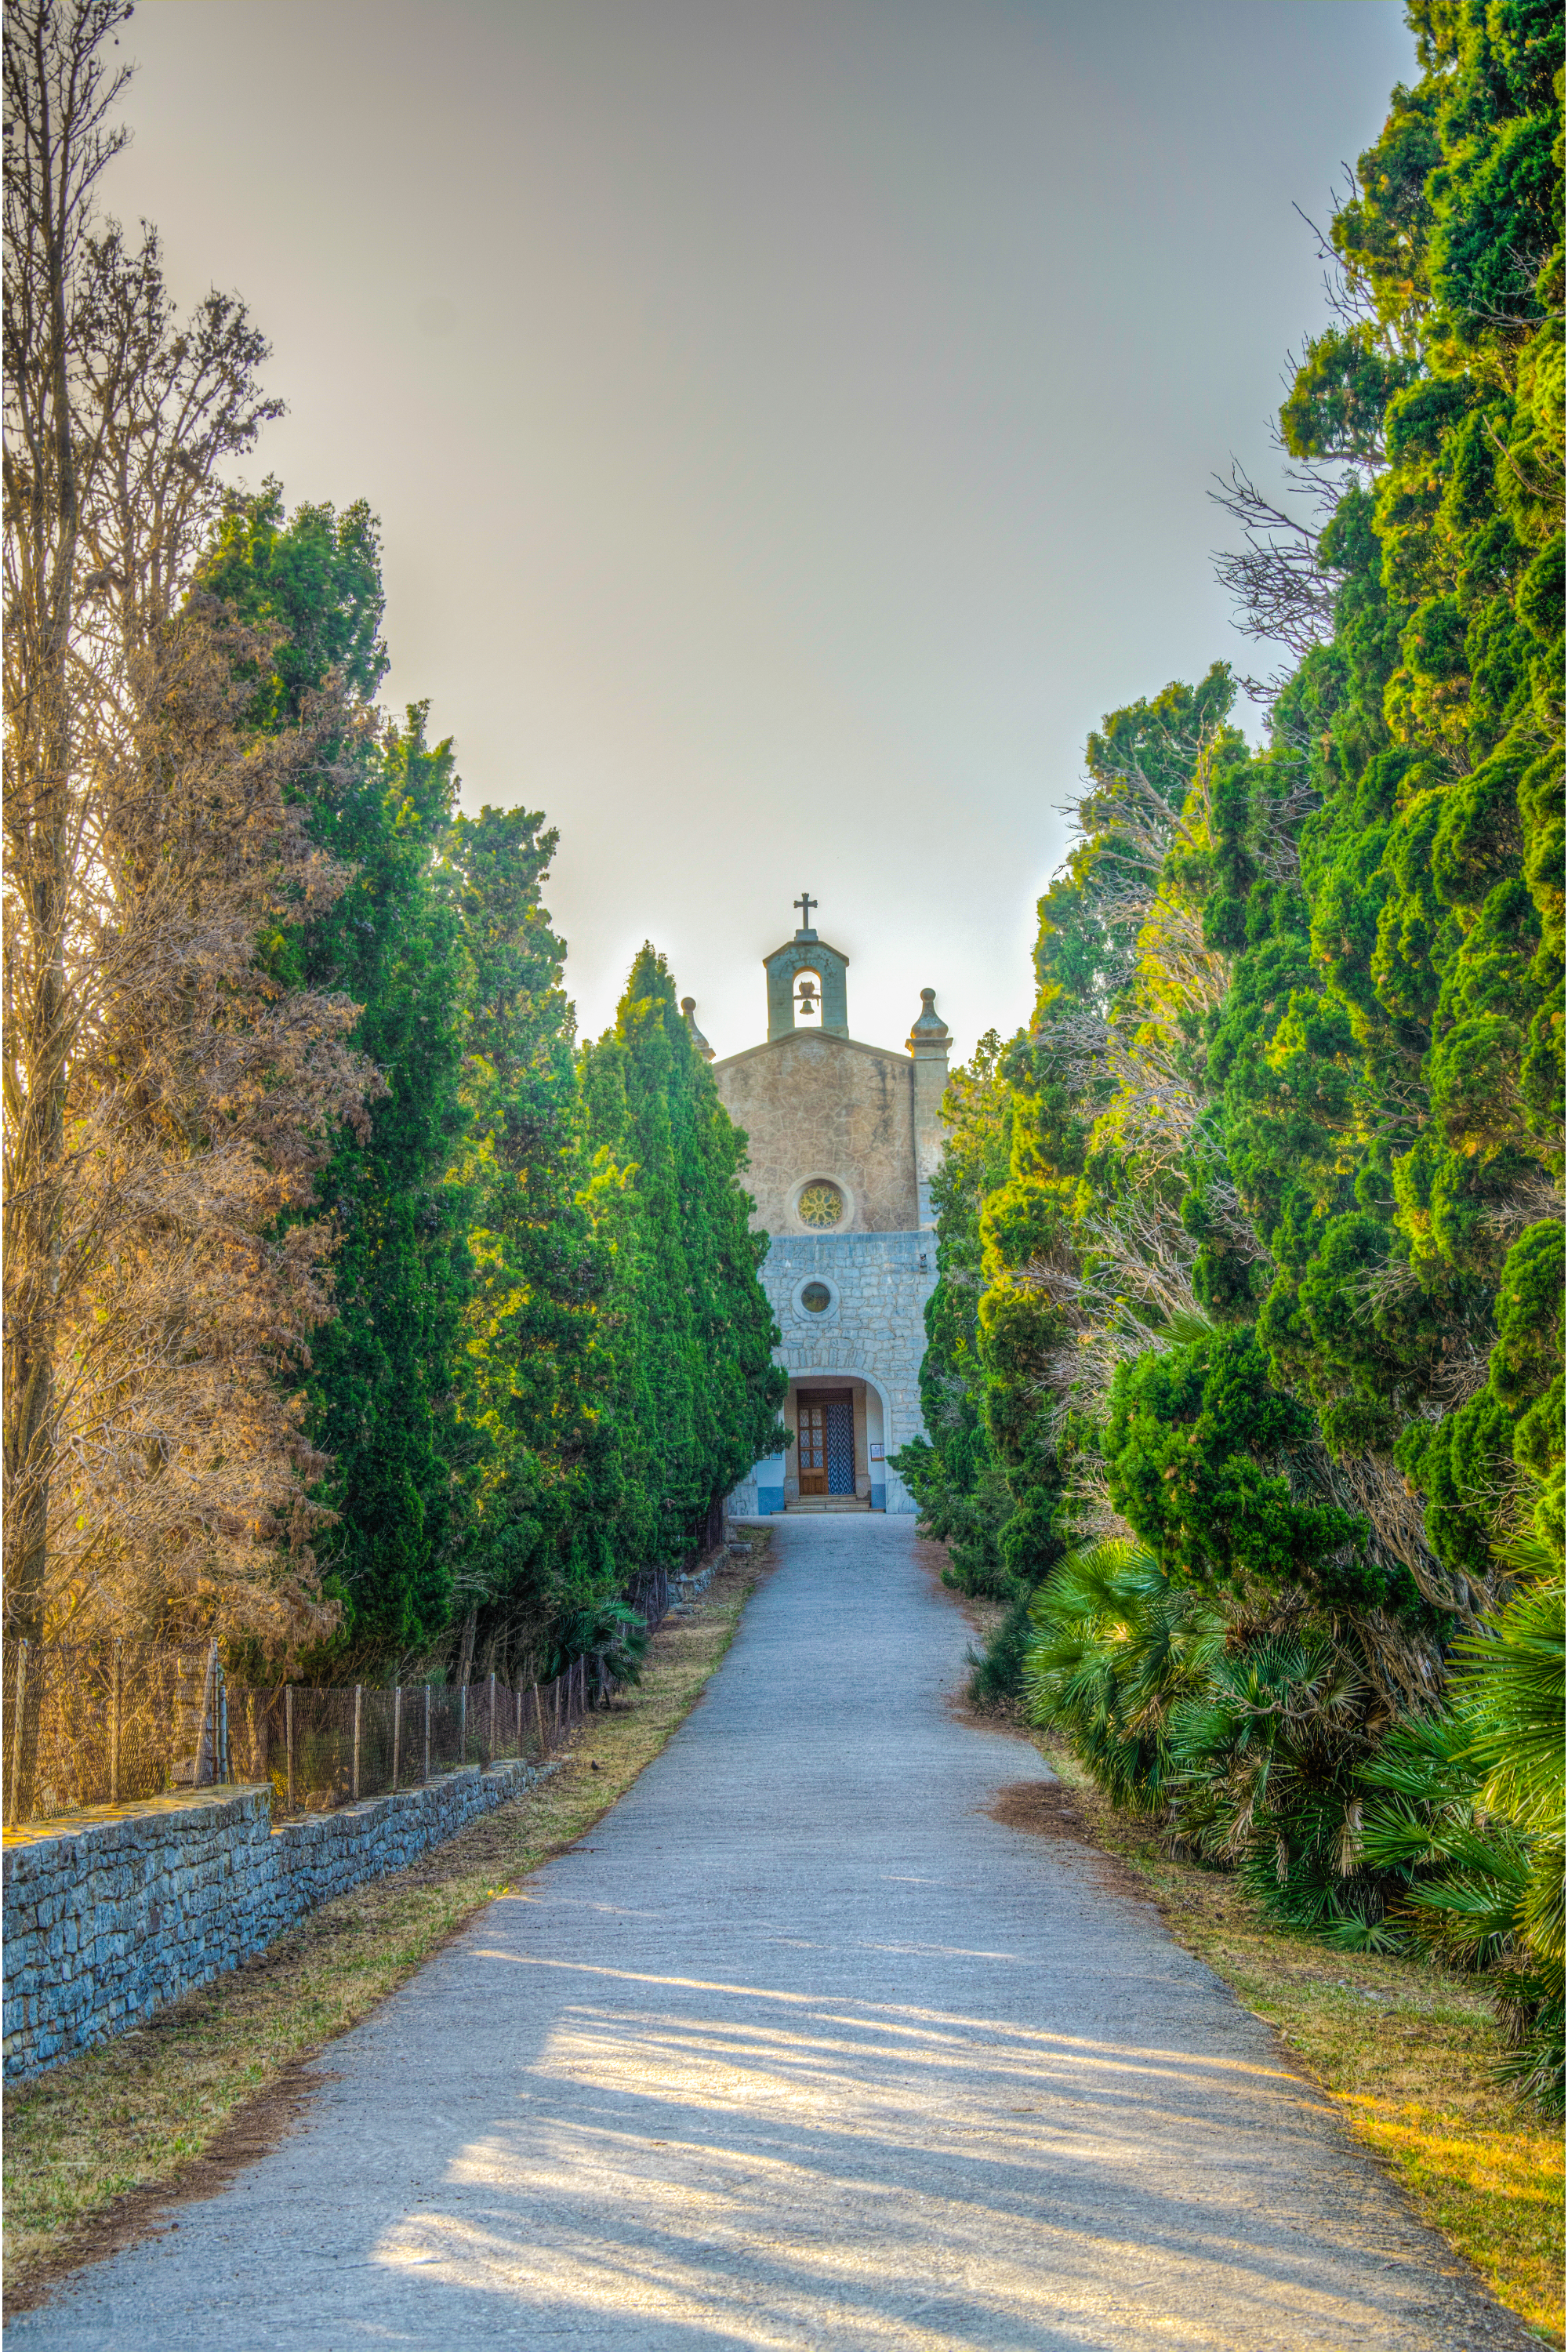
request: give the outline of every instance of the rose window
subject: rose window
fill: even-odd
[[[843,1218],[845,1207],[844,1197],[837,1186],[826,1180],[816,1180],[806,1185],[800,1194],[797,1204],[798,1213],[804,1224],[817,1229],[826,1229],[837,1225]]]

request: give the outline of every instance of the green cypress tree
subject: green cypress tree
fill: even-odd
[[[464,1653],[507,1675],[538,1671],[554,1655],[564,1622],[590,1624],[637,1563],[616,1524],[624,1481],[608,1402],[612,1372],[601,1307],[611,1253],[583,1200],[572,1013],[561,987],[565,946],[551,930],[540,894],[557,836],[536,813],[484,808],[477,818],[456,817],[447,834],[439,875],[458,920],[466,966],[463,1095],[469,1123],[453,1180],[468,1207],[472,1278],[458,1367],[459,1452],[468,1524],[455,1575],[466,1613]]]
[[[992,1441],[985,1413],[987,1378],[981,1360],[978,1308],[983,1257],[980,1222],[984,1203],[1007,1181],[1014,1102],[1001,1038],[994,1030],[980,1040],[971,1064],[952,1074],[944,1099],[945,1149],[931,1187],[938,1224],[937,1283],[925,1309],[926,1347],[921,1369],[922,1417],[929,1434],[899,1450],[892,1464],[913,1494],[931,1535],[950,1548],[943,1580],[972,1595],[1003,1599],[1013,1585],[998,1543],[1001,1528],[1014,1513],[1013,1496]]]
[[[616,1331],[615,1404],[627,1474],[625,1517],[648,1563],[677,1567],[711,1533],[723,1495],[784,1438],[776,1416],[788,1378],[771,1360],[778,1335],[756,1276],[768,1242],[747,1229],[750,1204],[737,1180],[745,1148],[691,1044],[667,964],[647,945],[636,961],[612,1031],[584,1051],[582,1072],[587,1146],[593,1157],[596,1201],[616,1257],[606,1306]]]

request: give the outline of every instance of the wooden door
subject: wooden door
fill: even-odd
[[[809,1400],[803,1395],[797,1399],[797,1474],[800,1496],[825,1496],[829,1492],[826,1445],[826,1406],[822,1399]]]

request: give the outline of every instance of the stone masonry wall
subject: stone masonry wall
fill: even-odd
[[[918,1377],[925,1346],[924,1308],[936,1283],[935,1234],[920,1230],[882,1234],[841,1234],[774,1237],[759,1277],[780,1325],[782,1342],[773,1356],[793,1376],[841,1372],[874,1382],[883,1401],[885,1446],[888,1456],[924,1431]],[[812,1276],[826,1280],[835,1294],[826,1314],[814,1314],[795,1304],[799,1286]],[[914,1511],[914,1502],[890,1466],[886,1478],[886,1507],[894,1513]],[[759,1507],[755,1475],[731,1496],[730,1508],[735,1516],[751,1516]]]
[[[748,1138],[748,1160],[741,1181],[756,1201],[755,1226],[778,1236],[808,1233],[794,1208],[800,1185],[815,1178],[829,1178],[840,1184],[849,1202],[846,1231],[883,1232],[916,1227],[920,1222],[914,1118],[914,1065],[909,1055],[826,1035],[801,1032],[715,1064],[711,1072],[724,1107]]]
[[[4,1858],[4,2071],[7,2079],[30,2075],[142,2021],[149,2013],[263,1949],[310,1909],[363,1881],[399,1869],[554,1769],[511,1762],[453,1772],[426,1786],[271,1826],[271,1790],[265,1786],[219,1789],[8,1833]]]

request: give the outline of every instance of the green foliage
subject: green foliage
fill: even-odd
[[[467,969],[462,1095],[467,1125],[447,1181],[468,1213],[470,1272],[463,1347],[454,1369],[466,1527],[456,1575],[472,1616],[471,1639],[481,1654],[514,1671],[561,1642],[560,1627],[608,1604],[637,1563],[615,1541],[621,1475],[604,1411],[608,1372],[602,1344],[602,1307],[610,1265],[579,1193],[578,1105],[569,1008],[560,989],[565,946],[552,932],[539,896],[557,839],[536,813],[484,808],[477,818],[454,817],[442,840],[436,879],[459,923]]]
[[[937,1283],[925,1312],[927,1345],[921,1373],[922,1414],[929,1438],[919,1439],[892,1456],[892,1465],[915,1497],[929,1532],[950,1547],[945,1581],[970,1595],[1003,1600],[1011,1591],[1012,1575],[1000,1549],[1001,1532],[1015,1512],[1012,1492],[996,1459],[985,1415],[986,1376],[980,1354],[977,1307],[981,1283],[980,1204],[1003,1180],[1008,1164],[1010,1090],[1002,1073],[1003,1045],[994,1030],[980,1040],[971,1064],[952,1075],[944,1101],[947,1144],[931,1192],[938,1216]]]
[[[1349,1942],[1422,1937],[1494,1975],[1523,2080],[1551,2096],[1562,2070],[1561,1583],[1516,1561],[1526,1538],[1560,1565],[1563,1536],[1563,779],[1562,8],[1546,0],[1415,0],[1421,79],[1399,91],[1331,226],[1338,315],[1305,349],[1280,415],[1280,442],[1322,493],[1326,523],[1292,552],[1255,507],[1250,557],[1229,567],[1258,635],[1297,646],[1256,749],[1231,729],[1226,672],[1112,712],[1089,741],[1074,848],[1041,901],[1034,1023],[994,1064],[984,1126],[1006,1150],[977,1158],[958,1121],[964,1181],[942,1201],[940,1246],[979,1290],[933,1306],[926,1373],[931,1453],[909,1467],[930,1518],[994,1592],[1036,1585],[1029,1700],[1126,1804],[1158,1806],[1194,1850],[1242,1873],[1275,1916]],[[1482,1720],[1506,1720],[1524,1754],[1525,1622],[1556,1607],[1553,1832],[1531,1829],[1483,1761]],[[990,1444],[984,1459],[955,1442],[967,1396]],[[995,1647],[997,1687],[1016,1671],[1012,1618]]]
[[[1031,1607],[1032,1592],[1027,1587],[1012,1585],[1006,1613],[982,1653],[969,1652],[971,1675],[967,1692],[972,1705],[990,1712],[1014,1706],[1024,1696],[1026,1661],[1032,1640]]]
[[[1215,1866],[1237,1869],[1267,1911],[1282,1922],[1355,1945],[1392,1946],[1401,1936],[1387,1916],[1412,1874],[1402,1861],[1373,1865],[1363,1851],[1361,1762],[1374,1753],[1388,1714],[1390,1650],[1285,1595],[1262,1607],[1242,1608],[1172,1577],[1151,1550],[1112,1540],[1076,1552],[1036,1594],[1025,1680],[1032,1718],[1067,1741],[1108,1794],[1130,1811],[1162,1813],[1172,1840]]]
[[[1256,1333],[1247,1327],[1141,1357],[1116,1375],[1104,1444],[1111,1500],[1174,1580],[1234,1594],[1314,1589],[1329,1601],[1375,1603],[1387,1598],[1388,1578],[1360,1555],[1361,1522],[1340,1508],[1295,1500],[1288,1475],[1266,1465],[1312,1438],[1312,1416],[1301,1404],[1270,1388]]]
[[[768,1238],[748,1229],[749,1202],[736,1181],[744,1160],[744,1138],[730,1120],[678,1007],[675,983],[662,958],[646,946],[634,965],[613,1029],[584,1050],[580,1064],[585,1145],[593,1168],[584,1201],[612,1260],[605,1307],[609,1366],[606,1409],[615,1426],[622,1484],[616,1516],[622,1541],[639,1564],[678,1566],[701,1539],[725,1494],[760,1458],[781,1449],[784,1433],[776,1417],[788,1377],[771,1359],[778,1335],[756,1276]]]
[[[572,1611],[558,1621],[546,1670],[552,1680],[580,1660],[584,1660],[597,1697],[604,1703],[614,1684],[635,1684],[639,1680],[650,1637],[647,1623],[637,1611],[618,1599],[608,1599]]]
[[[1131,1543],[1110,1540],[1074,1552],[1035,1594],[1029,1612],[1034,1636],[1025,1662],[1024,1685],[1032,1719],[1065,1738],[1107,1793],[1130,1811],[1158,1812],[1169,1802],[1172,1772],[1168,1726],[1173,1706],[1202,1686],[1204,1665],[1223,1637],[1223,1619],[1197,1591],[1177,1590],[1152,1554]]]

